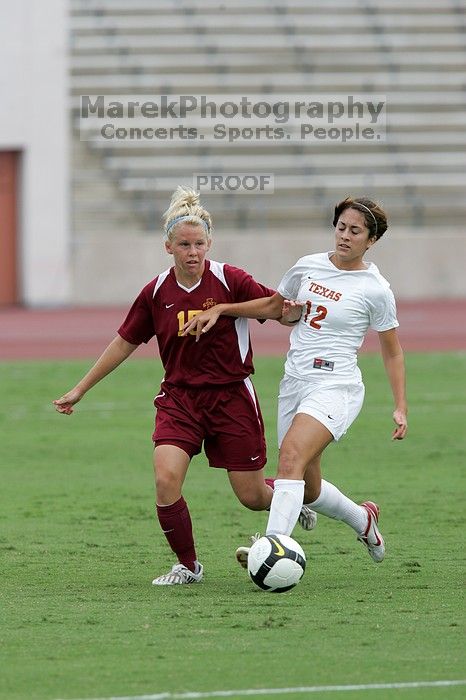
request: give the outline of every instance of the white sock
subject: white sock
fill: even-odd
[[[303,501],[304,493],[304,486],[305,482],[302,480],[280,479],[276,479],[274,483],[274,491],[267,525],[266,534],[279,534],[290,535],[296,523],[300,513]]]
[[[321,492],[318,498],[312,503],[308,504],[315,511],[333,519],[340,520],[344,522],[354,529],[359,534],[363,533],[367,526],[367,511],[361,506],[352,501],[329,482],[322,480],[321,485]]]

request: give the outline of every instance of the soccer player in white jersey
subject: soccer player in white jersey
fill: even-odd
[[[396,426],[391,437],[398,441],[405,437],[407,429],[407,408],[403,351],[398,340],[395,301],[389,285],[374,264],[364,260],[365,253],[388,230],[385,212],[368,198],[348,198],[336,205],[334,214],[335,244],[331,252],[305,255],[285,274],[274,296],[238,304],[219,305],[198,316],[185,326],[185,332],[195,331],[200,341],[221,315],[255,318],[276,318],[282,308],[293,328],[285,368],[285,375],[280,385],[278,414],[279,464],[267,526],[266,534],[291,534],[298,519],[305,530],[314,525],[314,511],[346,523],[353,528],[375,562],[381,562],[385,554],[384,540],[378,528],[379,506],[370,500],[358,505],[321,477],[321,454],[330,443],[341,438],[360,412],[364,396],[364,388],[357,362],[357,353],[369,328],[378,332],[382,356],[394,399],[393,419]],[[248,547],[239,547],[237,559],[244,567],[247,563]]]

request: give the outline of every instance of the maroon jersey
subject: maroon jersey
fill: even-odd
[[[175,385],[201,387],[241,381],[254,372],[247,319],[220,316],[214,328],[196,342],[195,333],[181,337],[183,325],[197,314],[219,303],[240,302],[273,295],[275,291],[258,283],[244,271],[227,264],[206,260],[204,273],[200,281],[191,288],[186,288],[177,282],[173,268],[166,270],[145,286],[133,304],[118,332],[123,339],[132,344],[146,343],[155,335],[157,339],[161,358],[165,371],[165,381]]]

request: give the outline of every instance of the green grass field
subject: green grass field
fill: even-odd
[[[294,534],[306,551],[309,566],[299,587],[281,596],[257,590],[234,560],[234,549],[266,524],[266,514],[246,511],[233,497],[224,471],[208,469],[202,456],[192,462],[185,490],[193,519],[199,556],[205,567],[205,581],[199,586],[151,588],[152,577],[168,570],[174,561],[155,520],[151,457],[152,403],[161,375],[157,362],[138,360],[128,362],[86,396],[71,418],[55,413],[50,402],[73,385],[90,364],[86,362],[3,363],[0,367],[2,404],[0,408],[1,521],[0,532],[1,582],[1,626],[0,697],[6,700],[47,700],[160,694],[205,697],[209,691],[447,680],[466,678],[464,647],[464,600],[462,596],[464,467],[466,454],[466,354],[409,354],[410,435],[404,443],[391,443],[391,397],[379,357],[370,355],[360,358],[367,390],[364,410],[344,440],[327,450],[323,474],[354,499],[372,498],[382,505],[381,527],[388,544],[384,564],[374,565],[349,528],[321,516],[316,530],[307,534],[297,526]],[[268,474],[274,475],[276,390],[282,369],[282,359],[256,359],[256,383],[266,421],[269,444]],[[465,698],[466,687],[428,688],[312,693],[312,697],[329,699],[428,700]],[[277,693],[276,700],[310,695]]]

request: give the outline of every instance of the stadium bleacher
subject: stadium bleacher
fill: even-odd
[[[466,105],[466,3],[446,0],[429,3],[419,0],[380,0],[376,2],[353,0],[237,0],[233,3],[210,0],[71,0],[71,103],[73,119],[74,229],[93,227],[96,231],[121,227],[143,233],[156,228],[171,192],[178,183],[191,184],[194,172],[228,173],[267,172],[275,175],[275,195],[207,195],[206,202],[213,214],[221,212],[221,229],[277,230],[327,225],[329,208],[347,194],[366,194],[382,201],[394,222],[410,226],[461,224],[466,217],[466,137],[463,125]],[[220,141],[160,141],[154,146],[142,141],[80,141],[78,126],[79,95],[158,95],[162,94],[335,95],[361,94],[387,95],[387,141],[350,143],[253,141],[231,144]]]

